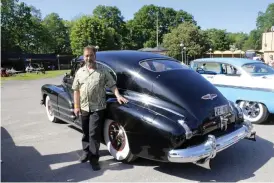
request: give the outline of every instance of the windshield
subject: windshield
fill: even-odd
[[[149,60],[143,61],[139,64],[143,67],[151,71],[156,72],[162,72],[171,70],[180,69],[189,69],[189,67],[183,64],[172,60],[160,59],[156,59],[154,60]]]
[[[241,67],[248,73],[253,76],[257,76],[266,75],[274,74],[274,68],[271,67],[263,63],[253,63],[249,64],[246,64]]]

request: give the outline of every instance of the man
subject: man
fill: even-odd
[[[98,161],[99,161],[99,152],[101,132],[102,124],[104,120],[105,111],[106,107],[105,90],[105,86],[109,87],[112,90],[120,104],[129,102],[128,100],[121,96],[116,86],[115,81],[109,72],[100,67],[96,63],[96,50],[94,46],[89,46],[84,48],[83,53],[85,64],[76,72],[72,87],[74,91],[74,112],[77,117],[78,115],[82,122],[82,128],[83,132],[82,143],[84,153],[80,160],[82,163],[89,160],[92,166],[93,170],[99,170],[100,168]]]
[[[263,62],[264,64],[265,62],[265,61],[262,55],[260,55],[259,58],[259,60]]]

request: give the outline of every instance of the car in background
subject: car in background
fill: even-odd
[[[232,101],[236,103],[242,110],[245,118],[253,123],[261,123],[265,122],[270,114],[274,114],[274,68],[271,67],[263,62],[260,61],[242,58],[204,58],[198,59],[192,61],[189,67],[199,73],[210,82],[215,85],[218,89],[227,99]]]
[[[119,92],[130,101],[125,104],[119,104],[115,96],[108,87],[105,88],[107,104],[106,119],[102,126],[102,143],[106,144],[109,153],[118,161],[130,162],[134,160],[138,157],[159,161],[179,163],[193,163],[201,165],[208,165],[209,161],[219,152],[237,143],[243,139],[249,139],[254,140],[255,136],[252,129],[252,123],[244,119],[241,110],[235,106],[233,102],[227,100],[216,88],[199,74],[177,60],[163,55],[137,51],[101,51],[96,54],[96,62],[98,67],[106,69],[117,83],[117,87]],[[44,84],[41,88],[41,104],[45,106],[46,113],[49,121],[54,122],[59,120],[67,122],[81,129],[81,121],[78,117],[74,115],[74,105],[72,85],[75,74],[79,69],[85,69],[83,60],[81,57],[73,62],[73,66],[70,73],[64,76],[62,84]]]

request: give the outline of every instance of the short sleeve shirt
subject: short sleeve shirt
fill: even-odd
[[[104,109],[106,108],[106,93],[105,88],[107,87],[111,89],[116,86],[116,82],[115,81],[109,72],[101,66],[97,64],[97,68],[91,72],[85,65],[82,67],[76,72],[72,87],[73,90],[79,90],[80,94],[80,108],[85,111],[89,111],[92,112]]]

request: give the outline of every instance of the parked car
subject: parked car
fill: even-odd
[[[217,87],[220,92],[228,99],[234,102],[241,108],[243,112],[244,118],[254,123],[261,123],[265,122],[270,114],[274,114],[274,69],[263,62],[255,60],[240,58],[205,58],[201,59],[197,59],[192,61],[190,67],[199,73],[205,78]]]
[[[126,104],[119,104],[110,89],[106,87],[107,113],[107,117],[104,123],[102,131],[102,143],[106,144],[109,152],[118,161],[130,162],[139,157],[145,158],[158,161],[184,163],[190,162],[202,165],[208,165],[210,159],[214,158],[217,153],[223,150],[245,138],[247,139],[254,140],[255,136],[252,125],[249,121],[244,121],[241,110],[234,103],[229,101],[210,83],[199,74],[194,71],[187,66],[172,58],[163,55],[136,51],[105,51],[97,53],[97,67],[103,67],[108,70],[117,82],[118,90],[130,101]],[[63,81],[60,85],[46,84],[41,87],[41,104],[45,106],[48,119],[53,122],[60,120],[67,122],[81,128],[81,123],[77,117],[73,114],[73,92],[71,88],[74,76],[78,69],[82,68],[83,62],[82,57],[74,62],[70,73],[64,76]]]

